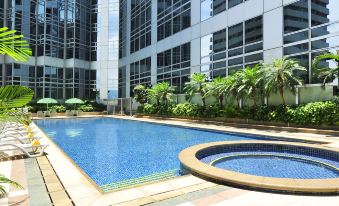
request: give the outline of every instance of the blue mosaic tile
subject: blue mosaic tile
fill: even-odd
[[[256,140],[267,140],[270,138],[255,136],[230,134],[179,127],[135,121],[109,118],[74,118],[70,119],[55,119],[37,120],[36,123],[68,156],[72,158],[77,165],[99,186],[109,185],[113,186],[107,189],[113,189],[122,182],[149,176],[160,173],[164,173],[175,170],[179,170],[180,166],[178,155],[185,148],[198,144],[210,142],[221,141]]]

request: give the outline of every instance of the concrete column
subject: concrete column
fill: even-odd
[[[126,97],[130,97],[130,64],[127,64],[126,67]]]
[[[300,101],[299,88],[300,87],[296,87],[296,89],[295,93],[296,91],[295,96],[295,104],[298,105],[299,105]]]

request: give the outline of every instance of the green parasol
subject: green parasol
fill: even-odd
[[[65,101],[66,104],[75,104],[73,105],[80,104],[84,104],[84,101],[80,99],[76,98],[72,98]]]
[[[58,103],[57,100],[56,100],[52,98],[44,98],[42,99],[41,99],[36,103],[41,104],[47,104],[47,111],[48,109],[48,104],[57,104]]]

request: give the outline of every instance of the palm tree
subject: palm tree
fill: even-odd
[[[138,85],[134,87],[133,91],[134,95],[134,99],[142,105],[143,105],[148,102],[148,92],[147,88],[143,85]]]
[[[17,188],[22,188],[20,189],[24,188],[19,184],[16,182],[11,180],[0,174],[0,197],[1,197],[5,196],[3,195],[6,194],[6,191],[3,184],[9,184]]]
[[[149,94],[151,98],[156,100],[158,107],[160,104],[160,102],[163,102],[165,106],[167,106],[169,101],[170,100],[172,96],[174,91],[175,91],[174,87],[170,86],[171,85],[167,82],[162,82],[153,86],[152,88],[148,89]]]
[[[228,77],[221,77],[219,76],[215,78],[214,77],[213,81],[207,84],[207,91],[205,95],[206,97],[211,95],[212,96],[216,97],[219,103],[221,109],[222,107],[223,109],[223,103],[225,95],[227,94],[230,83],[230,82]]]
[[[253,67],[247,67],[239,72],[241,82],[238,89],[238,93],[245,93],[253,100],[254,106],[257,106],[257,98],[260,87],[260,83],[262,79],[261,80],[262,73],[258,64]]]
[[[25,62],[29,59],[32,54],[32,50],[30,49],[29,45],[26,40],[22,39],[25,36],[21,35],[16,35],[16,30],[10,30],[6,27],[2,27],[4,28],[0,28],[0,54],[3,55],[7,55],[14,59],[14,60],[19,61]]]
[[[335,78],[339,78],[339,51],[338,49],[337,54],[331,53],[325,53],[318,56],[313,60],[312,64],[315,69],[315,71],[320,78],[323,79],[323,84],[325,84],[329,82],[329,81],[333,81]],[[330,60],[335,62],[334,63],[336,64],[336,67],[332,68],[328,68],[327,65],[323,67],[319,67],[324,65],[321,65],[321,61],[325,60],[326,61]],[[338,89],[339,87],[339,79],[338,81]]]
[[[225,89],[228,91],[227,95],[231,95],[236,99],[238,107],[240,107],[240,101],[245,95],[245,94],[244,90],[239,90],[239,88],[242,84],[242,80],[243,76],[241,73],[242,73],[242,70],[240,70],[235,73],[232,73],[234,74],[228,76],[228,82],[229,80],[228,87]]]
[[[284,94],[284,90],[287,89],[294,91],[296,85],[303,85],[303,80],[296,76],[294,73],[299,71],[304,72],[308,70],[297,62],[297,61],[284,57],[280,59],[273,59],[273,64],[263,64],[264,79],[265,85],[264,87],[267,94],[269,94],[272,92],[279,92],[282,104],[286,105]]]
[[[186,82],[185,85],[184,90],[188,97],[189,97],[190,101],[191,99],[194,95],[194,94],[198,93],[200,94],[202,99],[202,104],[204,108],[206,105],[206,94],[205,96],[206,91],[206,87],[208,83],[206,74],[198,73],[194,73],[191,77],[191,78],[190,82]]]

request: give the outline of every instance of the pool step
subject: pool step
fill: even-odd
[[[141,185],[146,183],[151,182],[163,180],[177,176],[178,172],[177,168],[173,170],[165,171],[166,172],[157,173],[141,177],[137,178],[130,179],[112,183],[104,185],[99,186],[102,190],[104,193],[111,192],[117,190],[123,189],[124,188],[128,188],[128,187]]]

